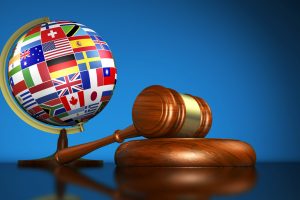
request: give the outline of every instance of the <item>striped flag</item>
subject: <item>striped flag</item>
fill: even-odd
[[[115,67],[114,59],[110,58],[102,58],[101,61],[102,67]]]
[[[85,106],[82,112],[81,112],[79,117],[75,117],[73,118],[81,121],[85,121],[89,119],[93,116],[94,116],[94,113],[96,113],[99,107],[100,103],[98,101],[97,103],[91,104],[87,106]]]
[[[113,90],[105,90],[107,91],[103,91],[102,94],[101,100],[102,102],[109,101],[113,93]]]
[[[93,50],[96,50],[96,47],[92,39],[87,35],[83,36],[79,36],[69,37],[69,40],[72,48],[75,53],[78,52]]]
[[[21,66],[19,66],[14,68],[8,73],[9,77],[10,85],[13,93],[15,96],[21,92],[22,92],[27,89],[26,83],[25,83],[21,68]]]
[[[27,89],[27,87],[25,81],[23,80],[15,84],[16,83],[14,83],[12,78],[10,78],[10,83],[12,90],[12,91],[15,96],[21,92]]]
[[[21,48],[21,52],[22,52],[28,49],[32,48],[41,44],[41,38],[40,31],[39,27],[36,27],[34,28],[29,32],[26,35],[23,40],[23,41],[20,46]]]
[[[73,53],[73,51],[71,47],[67,38],[57,40],[48,42],[49,43],[45,43],[41,46],[43,46],[44,56],[46,61],[56,58],[66,55],[74,54]]]
[[[80,72],[82,81],[82,86],[85,90],[91,88],[92,86],[95,87],[103,85],[103,77],[102,68],[97,68],[99,69],[91,69],[87,71],[82,71]]]
[[[79,71],[79,67],[78,69],[77,63],[73,54],[69,55],[67,55],[62,57],[56,58],[49,61],[47,61],[48,69],[50,73],[51,78],[53,79],[69,75],[70,74],[78,73]]]
[[[89,115],[95,113],[96,112],[98,108],[100,103],[98,102],[96,103],[94,103],[87,106],[85,106],[85,115]]]
[[[100,56],[101,60],[103,58],[113,58],[112,55],[111,51],[107,50],[98,50],[98,52]]]
[[[14,55],[9,61],[9,65],[8,70],[9,74],[11,70],[12,70],[16,67],[20,66],[21,65],[20,60],[20,54],[18,54]]]
[[[42,108],[39,106],[37,105],[31,108],[32,109],[27,109],[28,113],[29,113],[35,118],[37,118],[41,116],[42,115],[46,114]]]
[[[27,89],[17,95],[16,96],[16,97],[18,101],[22,106],[24,108],[27,110],[29,110],[38,105],[37,103],[32,96],[29,90]]]
[[[23,40],[23,42],[25,42],[31,39],[36,37],[40,37],[40,31],[41,27],[39,25],[35,27],[30,30],[25,36]]]
[[[33,97],[34,97],[38,104],[41,104],[45,102],[49,101],[53,99],[58,98],[58,96],[55,88],[53,85],[52,80],[48,81],[38,85],[31,88],[29,88],[29,90],[31,93]]]
[[[42,62],[31,66],[27,68],[22,71],[27,87],[30,88],[34,86],[38,85],[44,82],[51,80],[51,78],[49,74],[48,68],[45,62]]]
[[[10,81],[13,85],[18,83],[24,79],[22,74],[22,70],[20,65],[19,65],[8,72],[8,77],[12,80]]]

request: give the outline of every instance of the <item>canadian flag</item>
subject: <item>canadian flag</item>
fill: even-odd
[[[64,106],[67,111],[74,110],[75,110],[84,106],[85,106],[85,104],[84,91],[78,91],[80,92],[70,94],[66,96],[64,96],[60,98]]]

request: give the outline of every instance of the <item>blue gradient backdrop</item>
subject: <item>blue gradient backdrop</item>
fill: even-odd
[[[300,11],[298,3],[283,1],[183,1],[56,1],[12,1],[2,0],[0,4],[1,33],[0,40],[1,50],[10,36],[22,25],[34,19],[49,15],[50,19],[60,19],[77,21],[86,25],[97,31],[108,43],[113,51],[118,69],[118,83],[111,101],[101,114],[89,122],[84,133],[69,136],[69,144],[73,145],[97,139],[108,135],[116,129],[122,129],[131,123],[131,109],[136,95],[144,88],[153,84],[158,84],[175,89],[183,93],[188,93],[202,97],[210,104],[213,112],[213,126],[208,137],[240,139],[251,144],[256,150],[258,161],[300,161],[300,123],[299,118],[300,86],[299,82],[300,62]],[[21,121],[10,109],[1,94],[0,99],[1,120],[0,139],[0,161],[15,161],[19,159],[38,158],[52,153],[56,147],[57,135],[40,132]],[[108,162],[113,160],[117,143],[91,153],[87,158],[102,159]]]

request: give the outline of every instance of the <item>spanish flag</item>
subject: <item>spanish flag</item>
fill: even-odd
[[[69,40],[72,48],[75,53],[78,52],[93,50],[96,50],[96,48],[95,44],[91,38],[87,35],[83,36],[79,36],[69,37]]]

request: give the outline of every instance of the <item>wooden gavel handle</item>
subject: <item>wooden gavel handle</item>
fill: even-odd
[[[60,164],[66,164],[78,159],[87,154],[99,148],[115,142],[119,142],[119,143],[123,142],[124,139],[139,136],[138,132],[137,131],[133,125],[130,126],[123,130],[117,130],[111,135],[101,139],[91,142],[66,148],[63,149],[58,151],[55,155],[55,157],[56,161]]]

